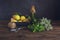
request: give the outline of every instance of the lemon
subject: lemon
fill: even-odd
[[[20,19],[18,22],[22,22]]]
[[[20,18],[20,16],[18,15],[13,15],[13,18],[17,20],[21,19]]]
[[[23,22],[30,22],[28,21],[30,20],[27,19],[23,20]]]
[[[27,19],[23,20],[23,22],[28,22],[25,20]]]
[[[16,22],[18,21],[13,18],[11,18],[11,22]]]
[[[26,19],[26,17],[25,16],[21,16],[21,19],[22,21]]]

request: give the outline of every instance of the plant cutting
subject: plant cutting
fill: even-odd
[[[48,20],[48,19],[43,17],[42,19],[40,19],[40,20],[39,19],[35,18],[35,12],[37,12],[35,11],[35,6],[34,5],[32,6],[31,13],[32,13],[32,16],[30,16],[31,17],[32,24],[28,25],[28,29],[33,32],[42,32],[42,31],[46,31],[46,30],[49,31],[49,30],[52,30],[53,28],[51,24],[51,20]],[[38,20],[39,20],[39,21]]]
[[[36,13],[35,6],[33,4],[31,11],[32,15],[31,18],[32,24],[28,25],[28,29],[33,32],[38,32],[46,30],[45,29],[42,24],[41,26],[40,23],[41,22],[37,21],[36,17],[35,19],[35,11]]]

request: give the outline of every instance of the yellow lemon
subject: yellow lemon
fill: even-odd
[[[18,21],[13,18],[11,18],[11,22],[16,22]]]
[[[23,22],[30,22],[28,21],[30,20],[27,19],[23,20]]]
[[[17,22],[23,22],[21,20]]]
[[[21,19],[22,21],[26,19],[26,17],[25,16],[21,16]]]
[[[26,22],[26,20],[23,20],[23,22]]]
[[[18,15],[13,15],[13,18],[17,20],[21,19],[20,18],[20,16]]]

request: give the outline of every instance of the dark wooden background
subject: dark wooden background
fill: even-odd
[[[10,19],[10,15],[11,16],[13,12],[18,12],[23,15],[29,15],[30,13],[30,9],[33,4],[36,6],[36,15],[38,18],[45,17],[49,18],[53,20],[60,20],[60,1],[58,0],[0,0],[0,20],[6,20]]]

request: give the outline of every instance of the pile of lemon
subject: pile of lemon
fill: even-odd
[[[21,16],[17,14],[15,15],[13,15],[11,19],[11,22],[28,22],[29,21],[27,17],[26,19],[26,16]]]

